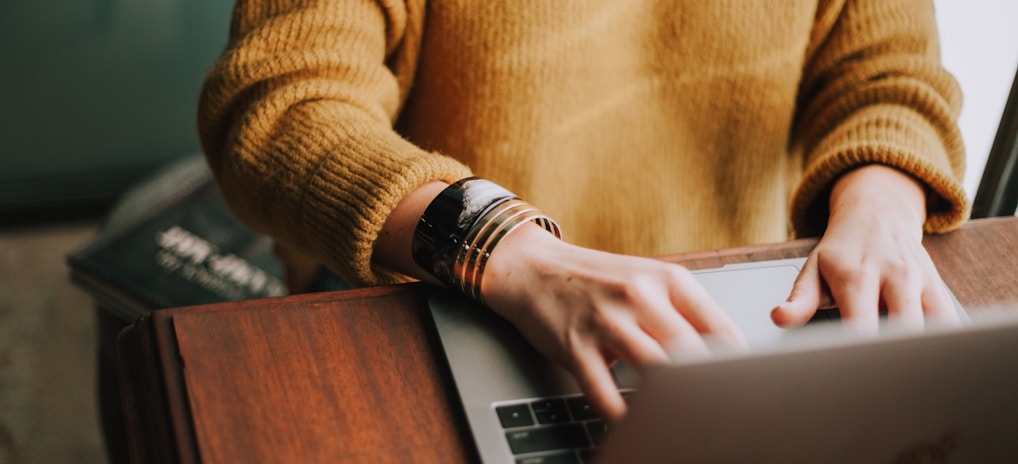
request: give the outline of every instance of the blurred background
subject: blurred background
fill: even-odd
[[[225,43],[232,0],[35,0],[31,2],[5,2],[0,8],[0,45],[6,61],[0,83],[0,138],[3,142],[0,161],[0,212],[30,215],[30,211],[96,209],[108,204],[130,183],[168,161],[198,150],[195,128],[196,96],[205,70]]]
[[[206,69],[225,45],[233,0],[35,0],[0,2],[0,54],[4,61],[0,75],[0,248],[0,463],[105,463],[96,405],[95,323],[91,299],[69,283],[65,255],[94,236],[107,209],[125,188],[167,163],[198,152],[195,118],[197,95]]]
[[[0,4],[0,51],[5,61],[0,77],[0,225],[0,463],[104,463],[95,402],[95,337],[91,300],[67,280],[66,253],[91,239],[110,205],[126,187],[163,165],[198,151],[195,129],[196,98],[204,72],[225,43],[232,0],[33,0]],[[960,81],[966,97],[960,123],[970,159],[965,189],[974,196],[1018,62],[1018,3],[1011,0],[936,0],[945,64]]]

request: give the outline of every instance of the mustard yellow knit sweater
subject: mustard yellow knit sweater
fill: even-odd
[[[228,47],[209,74],[200,102],[199,133],[214,173],[234,211],[253,226],[312,255],[355,284],[371,285],[400,279],[370,265],[372,245],[387,215],[406,194],[429,180],[454,181],[472,174],[494,180],[545,211],[562,225],[566,240],[584,246],[638,256],[786,240],[789,236],[821,233],[827,217],[827,192],[840,173],[864,163],[885,163],[912,174],[929,188],[928,232],[947,231],[968,217],[968,203],[959,181],[964,169],[963,147],[956,124],[961,92],[941,64],[931,0],[708,0],[405,0],[238,0]]]

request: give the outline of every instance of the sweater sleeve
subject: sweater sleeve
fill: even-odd
[[[417,187],[431,180],[454,181],[470,175],[469,168],[444,155],[426,152],[399,136],[392,128],[412,80],[423,20],[421,2],[377,1],[239,0],[235,7],[228,46],[207,76],[199,104],[199,133],[203,148],[226,200],[238,216],[257,229],[312,256],[355,285],[371,285],[404,280],[401,276],[371,267],[372,247],[386,218],[400,200]]]
[[[826,225],[830,189],[841,174],[861,165],[878,163],[904,170],[925,186],[927,198],[926,232],[943,232],[955,228],[968,217],[970,205],[961,184],[965,163],[964,148],[956,121],[961,105],[961,92],[955,80],[941,65],[934,11],[931,0],[832,0],[821,3],[800,87],[800,98],[793,138],[794,150],[800,150],[804,164],[803,178],[792,199],[792,224],[798,236],[818,235]]]

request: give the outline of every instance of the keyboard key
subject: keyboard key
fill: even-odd
[[[567,399],[567,404],[574,420],[580,421],[598,418],[598,417],[586,397],[580,396],[578,397],[572,397]]]
[[[581,463],[586,464],[591,464],[595,463],[597,455],[596,451],[593,447],[588,449],[580,450],[579,453]]]
[[[506,437],[513,454],[520,454],[545,451],[581,448],[589,447],[590,443],[583,427],[579,424],[562,425],[521,430],[506,431]]]
[[[552,424],[569,422],[569,417],[564,399],[546,399],[533,402],[531,406],[537,419],[540,424]]]
[[[510,428],[534,425],[534,421],[531,415],[530,410],[527,404],[519,404],[506,406],[496,407],[496,412],[503,428]]]
[[[559,453],[555,454],[520,458],[516,460],[516,464],[582,464],[579,458],[574,453],[570,452],[568,453]]]
[[[588,422],[585,424],[590,437],[596,447],[597,446],[602,445],[605,441],[607,437],[607,424],[601,419]]]

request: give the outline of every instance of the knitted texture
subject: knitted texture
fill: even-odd
[[[772,2],[736,0],[693,2],[675,0],[389,1],[241,0],[236,4],[229,45],[209,74],[200,102],[199,131],[209,161],[230,205],[245,221],[318,259],[350,282],[364,286],[402,279],[371,266],[372,246],[386,218],[402,197],[429,180],[453,181],[474,174],[501,184],[558,220],[569,242],[613,252],[649,255],[785,240],[792,234],[813,235],[824,230],[830,185],[849,169],[876,162],[900,168],[926,185],[929,208],[926,231],[941,233],[965,220],[969,206],[960,182],[965,158],[956,123],[961,98],[956,82],[941,66],[933,10],[930,0],[789,1],[776,8]]]

